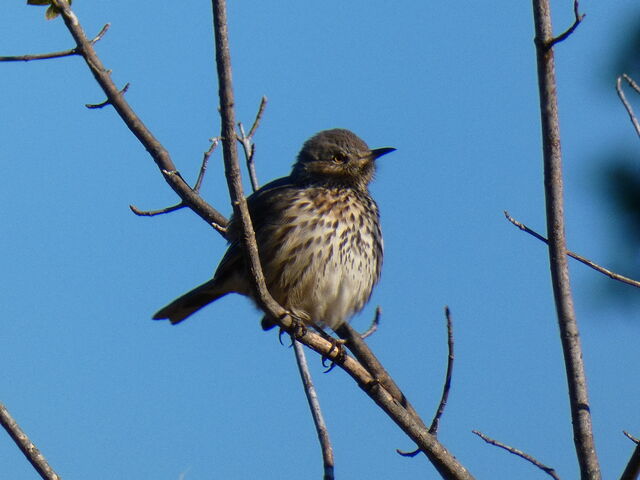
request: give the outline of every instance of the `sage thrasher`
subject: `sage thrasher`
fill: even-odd
[[[277,302],[307,325],[336,329],[365,306],[380,275],[383,256],[383,245],[378,208],[368,189],[375,172],[377,158],[395,150],[391,148],[369,149],[366,143],[353,133],[344,129],[333,129],[317,133],[304,144],[289,176],[270,182],[251,195],[247,199],[267,288]],[[252,298],[253,288],[245,267],[239,239],[239,221],[232,217],[227,231],[230,244],[212,279],[183,295],[156,313],[153,319],[168,319],[175,325],[208,304],[233,291]],[[274,326],[274,322],[265,317],[262,323],[264,329]]]

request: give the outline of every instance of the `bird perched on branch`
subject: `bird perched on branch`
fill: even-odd
[[[378,207],[367,189],[374,176],[377,158],[396,150],[392,148],[370,149],[365,142],[349,130],[333,129],[320,132],[305,142],[289,176],[268,183],[247,198],[248,206],[254,229],[261,263],[268,290],[278,303],[306,324],[322,328],[329,327],[335,330],[365,306],[380,276],[383,257],[383,246]],[[183,295],[156,313],[153,319],[168,319],[175,325],[208,304],[231,292],[253,297],[253,288],[246,269],[239,239],[239,220],[232,217],[227,231],[230,244],[212,279]],[[275,325],[274,320],[264,317],[262,324],[265,329]]]

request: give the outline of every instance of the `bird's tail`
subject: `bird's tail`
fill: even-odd
[[[172,324],[177,324],[205,306],[230,292],[220,290],[219,285],[212,279],[197,287],[178,298],[157,312],[152,318],[156,320],[165,319],[169,319]]]

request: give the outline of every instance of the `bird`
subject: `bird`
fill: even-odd
[[[365,307],[381,274],[383,258],[383,241],[378,207],[368,189],[376,170],[376,159],[397,149],[390,147],[372,149],[354,133],[345,129],[337,128],[318,132],[304,143],[289,175],[266,184],[246,198],[255,233],[260,260],[268,290],[275,300],[298,320],[317,329],[330,328],[336,330]],[[178,298],[157,312],[153,319],[169,319],[172,324],[177,324],[205,306],[229,293],[237,293],[253,299],[252,283],[248,275],[240,243],[240,221],[232,215],[227,230],[228,248],[211,279]],[[276,325],[275,320],[264,316],[261,327],[266,330]]]

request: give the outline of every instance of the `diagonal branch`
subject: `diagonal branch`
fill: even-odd
[[[582,480],[599,480],[601,476],[599,464],[594,441],[586,378],[578,326],[573,303],[568,266],[564,219],[562,162],[553,48],[547,48],[553,38],[549,0],[532,0],[535,29],[535,37],[540,105],[543,152],[544,178],[550,271],[567,380],[576,453],[580,467]]]
[[[484,434],[476,430],[474,430],[471,432],[478,436],[482,439],[487,443],[496,446],[505,450],[515,455],[528,461],[543,471],[556,480],[561,480],[557,474],[554,469],[543,464],[531,456],[522,451],[515,448],[502,443],[496,440],[492,439]]]
[[[640,288],[640,282],[613,272],[571,251],[567,250],[567,255],[577,260],[595,270],[615,280]],[[546,238],[510,216],[508,212],[504,211],[506,219],[521,230],[531,235],[541,241],[548,244],[548,240]]]
[[[92,42],[87,38],[76,16],[70,8],[67,0],[52,0],[52,4],[60,11],[66,26],[76,42],[78,54],[83,57],[95,79],[103,90],[109,102],[130,130],[138,139],[149,153],[164,176],[165,180],[184,202],[197,214],[211,225],[225,226],[227,222],[226,218],[201,198],[182,178],[175,166],[168,152],[161,143],[157,140],[130,106],[111,79],[110,73],[104,66],[94,50]]]
[[[10,414],[4,405],[0,404],[0,423],[4,428],[40,476],[45,480],[60,480],[60,478],[50,466],[45,458],[19,426]]]

